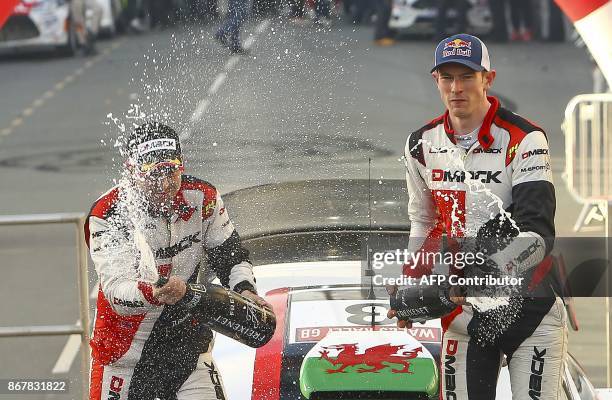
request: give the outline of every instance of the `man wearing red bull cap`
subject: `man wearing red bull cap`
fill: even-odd
[[[243,248],[217,189],[209,183],[185,174],[179,137],[173,129],[157,122],[140,125],[128,139],[126,149],[126,171],[119,184],[102,196],[94,203],[85,226],[85,235],[100,283],[92,344],[92,360],[90,400],[113,398],[140,400],[200,400],[225,398],[221,379],[210,354],[212,337],[211,331],[191,315],[180,301],[187,291],[186,282],[193,283],[198,277],[206,254],[208,266],[224,285],[264,306],[268,304],[256,294],[256,286],[247,250]],[[160,287],[154,284],[159,276],[168,281]]]
[[[443,399],[495,399],[498,374],[505,354],[508,363],[513,399],[557,399],[561,397],[562,372],[567,348],[566,313],[561,299],[556,295],[549,254],[554,243],[555,190],[553,185],[547,138],[543,130],[529,121],[502,107],[497,98],[487,95],[496,77],[496,71],[492,69],[487,48],[478,37],[460,33],[443,40],[436,47],[432,75],[447,111],[409,135],[405,149],[405,158],[411,228],[408,252],[442,251],[439,240],[444,234],[452,242],[469,243],[486,257],[486,263],[468,265],[461,273],[467,275],[510,275],[526,282],[500,306],[482,307],[493,297],[481,297],[468,304],[463,296],[447,296],[459,306],[442,318],[444,335],[441,352],[441,395]],[[433,265],[412,263],[404,266],[404,275],[416,277],[432,273]],[[389,312],[390,317],[405,315],[401,309],[404,289],[391,291],[394,309]],[[399,320],[399,326],[410,326],[411,320]]]

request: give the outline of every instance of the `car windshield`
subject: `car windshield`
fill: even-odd
[[[380,251],[405,248],[408,242],[409,233],[405,231],[379,231],[371,232],[360,230],[347,230],[343,231],[329,231],[299,232],[265,236],[248,239],[244,241],[245,245],[250,251],[251,260],[255,265],[292,262],[331,261],[365,260],[365,250],[368,245],[373,251]]]

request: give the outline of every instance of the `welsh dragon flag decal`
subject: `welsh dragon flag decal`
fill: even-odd
[[[308,352],[301,366],[300,375],[300,390],[307,399],[315,392],[414,392],[432,396],[438,392],[438,371],[434,359],[427,349],[411,336],[403,332],[391,332],[374,331],[370,332],[331,332]]]

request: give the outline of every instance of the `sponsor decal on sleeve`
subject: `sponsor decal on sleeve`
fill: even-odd
[[[215,198],[212,200],[211,200],[205,204],[204,204],[202,212],[203,212],[203,217],[206,218],[210,217],[214,211],[215,208],[217,203]]]
[[[509,164],[513,159],[518,149],[519,143],[513,145],[513,146],[508,149],[507,154],[506,164]]]
[[[113,304],[125,307],[136,308],[144,307],[144,302],[137,300],[127,300],[114,297],[113,300]]]
[[[537,155],[547,155],[549,154],[549,150],[547,149],[535,149],[522,153],[522,159],[526,159],[532,156]]]
[[[536,171],[546,171],[550,170],[550,165],[551,164],[547,163],[544,165],[539,165],[522,168],[521,168],[520,172],[523,173],[531,172]]]

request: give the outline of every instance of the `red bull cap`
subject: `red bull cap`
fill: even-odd
[[[448,63],[459,63],[465,65],[474,70],[479,71],[485,70],[490,71],[490,62],[488,50],[485,44],[478,37],[463,33],[452,36],[441,41],[436,48],[434,58],[434,65],[430,72],[435,71],[441,65]]]

